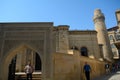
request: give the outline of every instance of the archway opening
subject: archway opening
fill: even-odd
[[[9,69],[8,74],[8,80],[15,80],[15,75],[16,63],[16,56],[14,57],[13,58],[10,63],[9,66],[9,68],[8,71]]]
[[[40,57],[38,53],[36,53],[35,56],[35,71],[41,71],[41,67],[42,69],[41,65],[42,67],[41,62],[41,61]]]
[[[82,47],[80,50],[82,51],[80,51],[82,56],[84,56],[88,57],[88,51],[86,47]]]
[[[32,66],[33,66],[34,70],[33,74],[33,78],[37,78],[40,79],[41,78],[42,68],[42,62],[40,56],[40,54],[34,50],[29,48],[26,48],[22,49],[16,52],[14,56],[12,56],[12,59],[9,65],[8,70],[8,80],[21,80],[26,79],[25,69],[24,71],[24,69],[28,61],[30,61]]]

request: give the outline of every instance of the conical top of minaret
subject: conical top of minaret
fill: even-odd
[[[100,9],[96,9],[95,11],[94,9],[94,15],[96,15],[101,14],[101,10]]]
[[[94,15],[93,20],[95,24],[96,20],[99,20],[97,19],[101,20],[101,18],[104,22],[105,18],[104,15],[101,11],[100,9],[95,9],[94,11]]]

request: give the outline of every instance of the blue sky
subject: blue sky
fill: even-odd
[[[117,25],[115,14],[115,11],[118,9],[120,9],[120,0],[0,0],[0,22],[54,22],[54,26],[63,25],[69,25],[71,30],[92,30],[96,29],[94,27],[93,19],[94,10],[99,8],[100,9],[101,9],[105,16],[106,20],[105,20],[107,28],[109,28]]]

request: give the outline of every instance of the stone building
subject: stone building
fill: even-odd
[[[80,62],[85,61],[90,59],[92,65],[92,61],[95,64],[94,69],[100,68],[99,69],[99,70],[103,68],[101,68],[96,64],[98,63],[99,65],[104,64],[100,62],[99,61],[103,61],[106,60],[112,62],[113,55],[112,50],[110,46],[110,42],[108,36],[109,32],[107,32],[106,26],[104,20],[105,22],[105,17],[101,11],[100,9],[95,9],[93,20],[95,25],[95,30],[69,30],[70,26],[66,25],[61,25],[55,26],[54,27],[53,22],[22,22],[4,23],[0,23],[0,63],[2,64],[0,67],[0,80],[8,80],[10,71],[10,65],[15,62],[15,67],[14,65],[15,72],[23,72],[24,70],[24,66],[26,65],[27,61],[31,61],[31,62],[35,69],[35,72],[42,72],[42,80],[71,80],[76,79],[76,76],[77,76],[78,80],[80,79],[80,75],[76,75],[74,74],[82,74],[79,72],[81,69],[83,64],[82,62],[80,66]],[[99,76],[102,72],[99,71],[99,73],[97,72],[92,76],[94,76],[98,73]],[[118,17],[118,24],[120,19]],[[63,70],[64,74],[60,71]],[[115,43],[116,46],[119,43]],[[76,51],[78,52],[76,54],[75,50]],[[72,66],[70,68],[69,64],[70,65]],[[62,73],[63,74],[65,75],[63,77]],[[99,62],[95,62],[93,61],[97,61]],[[73,77],[70,79],[68,78]]]
[[[83,30],[79,31],[75,30],[69,30],[69,26],[65,25],[58,25],[60,26],[53,27],[53,34],[52,41],[53,53],[58,52],[60,53],[71,54],[71,50],[75,49],[75,50],[79,51],[79,55],[82,56],[88,57],[94,59],[94,58],[99,60],[103,60],[103,59],[102,55],[103,56],[100,52],[100,51],[102,52],[101,46],[98,44],[97,39],[97,32],[93,30],[89,30],[85,31]],[[28,48],[24,49],[18,52],[16,56],[17,57],[16,62],[16,71],[19,72],[23,72],[24,70],[24,66],[26,65],[27,61],[31,61],[32,65],[34,65],[35,70],[37,71],[41,71],[41,66],[40,66],[36,63],[41,63],[41,61],[37,52],[35,52],[35,51]]]
[[[120,51],[120,10],[117,10],[115,13],[117,22],[117,26],[107,29],[110,42],[110,43],[114,57],[112,58],[117,59],[119,59]]]

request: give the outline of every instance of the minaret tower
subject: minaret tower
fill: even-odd
[[[93,19],[95,27],[95,29],[97,32],[98,44],[102,44],[103,46],[102,50],[103,48],[103,58],[106,60],[111,62],[113,58],[112,59],[113,55],[112,50],[110,46],[110,41],[109,40],[107,31],[105,23],[105,17],[103,13],[102,13],[100,9],[96,9],[94,12],[94,16]]]
[[[117,24],[119,28],[119,32],[120,30],[120,9],[115,12],[117,21]]]

